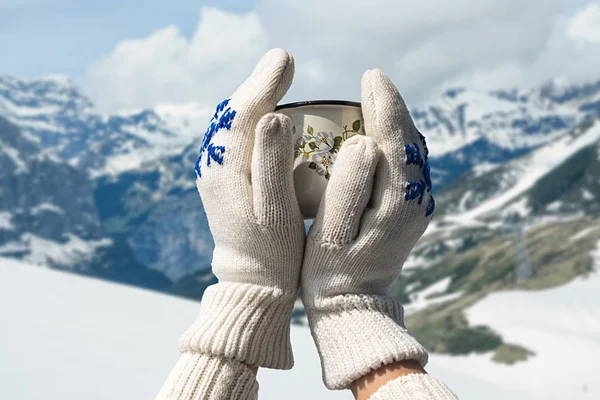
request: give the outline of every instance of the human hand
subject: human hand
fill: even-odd
[[[354,136],[345,142],[337,158],[335,167],[307,240],[301,278],[302,296],[312,333],[321,357],[325,384],[331,389],[347,389],[352,382],[379,366],[402,360],[417,360],[423,367],[427,361],[427,352],[408,332],[404,326],[402,305],[388,296],[389,289],[396,280],[409,253],[428,225],[435,206],[431,191],[427,148],[424,137],[418,132],[400,95],[390,79],[380,70],[371,70],[364,74],[362,82],[362,107],[366,136]]]
[[[272,112],[290,87],[294,72],[294,60],[285,50],[273,49],[262,58],[251,75],[230,98],[219,104],[202,143],[200,156],[196,165],[197,185],[206,213],[215,244],[212,269],[220,282],[208,288],[203,296],[200,315],[195,323],[184,335],[180,343],[181,350],[222,356],[238,360],[248,365],[284,369],[292,368],[293,360],[289,336],[289,325],[294,302],[296,298],[305,236],[303,221],[295,195],[293,183],[293,145],[289,118]]]

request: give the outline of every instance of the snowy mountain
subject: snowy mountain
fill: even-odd
[[[43,398],[71,400],[85,398],[91,400],[118,398],[146,400],[154,397],[177,359],[177,344],[179,336],[197,316],[198,303],[136,289],[33,267],[13,260],[0,258],[0,304],[12,305],[3,309],[4,326],[0,331],[0,374],[3,378],[0,387],[0,398],[30,400]],[[532,349],[536,355],[530,360],[509,367],[493,362],[493,352],[461,356],[431,355],[427,370],[442,380],[464,400],[486,399],[493,400],[596,399],[600,390],[596,378],[595,361],[600,355],[600,274],[595,274],[586,279],[578,279],[562,287],[538,293],[519,291],[494,294],[467,310],[468,319],[474,324],[489,325],[512,341]],[[296,366],[290,371],[259,369],[260,399],[351,399],[349,391],[327,391],[322,383],[319,360],[308,328],[293,326],[291,332]],[[561,369],[556,367],[558,349],[562,349],[560,356]],[[600,253],[597,249],[595,255],[600,268]]]
[[[124,237],[138,259],[149,267],[157,270],[169,277],[174,282],[200,270],[206,271],[210,266],[214,244],[203,207],[195,186],[193,166],[197,157],[190,147],[185,155],[168,157],[145,165],[139,169],[122,173],[116,176],[103,176],[96,180],[95,196],[99,214],[107,231],[114,235]]]
[[[427,137],[431,155],[434,183],[441,187],[475,166],[502,163],[551,141],[589,119],[600,117],[600,82],[571,86],[551,81],[541,87],[524,90],[518,89],[483,92],[470,91],[462,88],[448,90],[426,106],[412,110],[412,115],[418,127]]]
[[[93,184],[87,174],[50,154],[44,154],[37,142],[22,134],[18,127],[0,117],[0,255],[22,259],[31,263],[100,277],[161,290],[169,285],[169,281],[159,273],[149,270],[135,259],[131,250],[123,240],[109,236],[103,228],[95,204]]]
[[[580,125],[550,142],[525,155],[496,166],[480,165],[457,180],[437,197],[440,206],[437,210],[437,224],[472,224],[477,221],[496,221],[516,215],[522,217],[564,214],[600,214],[600,124],[600,120],[593,119]]]
[[[19,126],[27,136],[38,140],[45,153],[53,155],[79,168],[84,169],[94,176],[117,173],[137,168],[143,163],[164,155],[178,152],[191,139],[184,134],[191,132],[184,129],[176,131],[153,110],[142,110],[120,115],[104,115],[97,112],[91,100],[71,81],[64,77],[51,77],[35,80],[24,80],[8,76],[0,76],[0,115]],[[183,126],[178,122],[177,127]]]
[[[93,208],[104,230],[109,236],[122,238],[132,250],[139,262],[151,268],[159,269],[174,281],[199,269],[207,269],[211,260],[212,240],[201,205],[194,187],[192,165],[196,157],[188,144],[199,137],[197,127],[209,113],[197,105],[177,106],[162,105],[155,110],[143,110],[127,114],[107,116],[95,111],[93,104],[81,90],[67,78],[53,77],[30,81],[4,76],[0,80],[0,115],[20,128],[23,139],[37,143],[34,151],[84,171],[90,177],[82,190],[93,189]],[[194,160],[183,160],[182,151],[186,148],[187,157]],[[71,196],[70,191],[64,191],[63,196]],[[178,216],[171,216],[174,209]]]

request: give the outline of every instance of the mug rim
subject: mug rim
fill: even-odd
[[[283,104],[276,106],[275,111],[278,111],[284,109],[296,108],[305,106],[324,105],[336,105],[349,106],[354,107],[361,108],[361,103],[359,102],[340,100],[311,100],[309,101],[302,101]]]

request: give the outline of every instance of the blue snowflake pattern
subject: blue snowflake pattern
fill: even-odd
[[[432,187],[430,165],[428,161],[429,152],[424,135],[419,132],[419,136],[423,147],[423,153],[422,155],[418,143],[405,144],[406,160],[407,165],[415,165],[423,170],[423,178],[417,182],[407,182],[405,200],[410,201],[418,199],[418,205],[422,204],[425,193],[431,193]],[[430,199],[426,211],[426,217],[432,215],[435,209],[435,201],[432,195],[430,195]]]
[[[210,167],[212,161],[222,164],[224,159],[225,146],[217,146],[212,143],[212,140],[217,132],[222,129],[229,130],[237,113],[236,111],[231,109],[229,105],[230,99],[226,99],[217,105],[215,113],[210,122],[209,126],[205,132],[203,140],[200,149],[200,154],[196,162],[194,170],[198,178],[202,177],[201,166],[204,153],[206,152],[206,166]]]

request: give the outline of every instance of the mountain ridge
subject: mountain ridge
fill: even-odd
[[[122,243],[139,265],[165,276],[188,294],[194,282],[206,282],[214,245],[203,208],[195,189],[193,167],[204,126],[199,122],[203,113],[209,113],[200,105],[174,105],[105,116],[96,110],[93,103],[77,85],[65,78],[56,78],[24,81],[17,78],[0,77],[0,114],[22,128],[21,137],[38,144],[40,155],[71,166],[89,177],[93,203],[103,236]],[[512,162],[541,150],[567,136],[576,126],[584,126],[600,116],[600,81],[577,85],[567,85],[550,82],[538,88],[479,91],[458,88],[447,90],[425,107],[416,107],[411,111],[416,124],[427,137],[431,154],[432,176],[438,200],[438,215],[431,227],[456,223],[450,217],[462,218],[459,209],[477,201],[475,196],[464,198],[470,189],[466,181],[485,186],[481,193],[493,191],[492,177]],[[581,196],[596,196],[595,186],[591,185]],[[545,189],[537,187],[535,198],[548,196]],[[7,226],[13,219],[4,213],[1,222]],[[588,155],[582,163],[593,165],[592,156]],[[418,265],[414,256],[407,263]],[[560,217],[562,210],[553,213]]]

